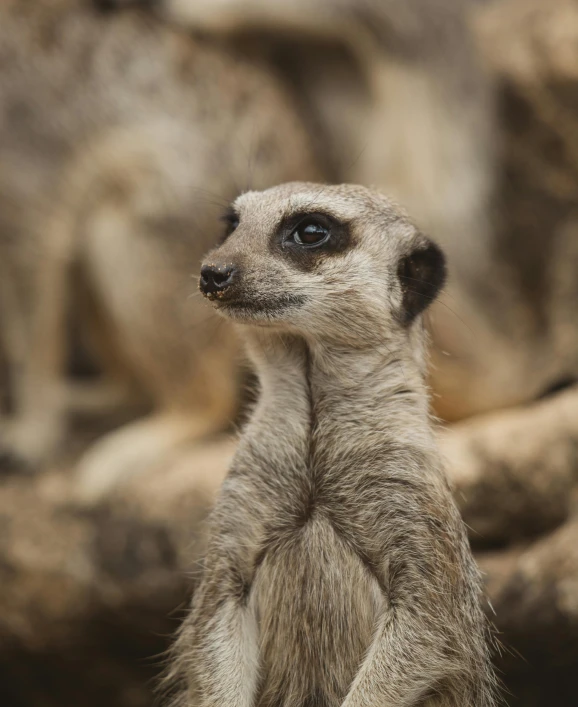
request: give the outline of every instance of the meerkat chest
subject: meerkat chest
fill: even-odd
[[[327,519],[314,515],[307,523],[270,547],[255,574],[249,604],[255,612],[258,622],[262,680],[262,692],[257,704],[261,707],[269,705],[269,697],[282,696],[282,701],[274,704],[296,704],[305,695],[315,695],[315,704],[324,707],[341,704],[371,642],[378,618],[385,609],[385,601],[376,580],[353,550],[338,536]]]

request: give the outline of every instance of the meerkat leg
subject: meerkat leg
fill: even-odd
[[[140,473],[160,467],[170,461],[179,448],[183,445],[224,429],[232,418],[236,403],[237,392],[236,387],[235,354],[230,341],[223,343],[222,350],[213,354],[210,348],[206,349],[206,359],[198,362],[194,371],[184,369],[181,383],[184,389],[178,392],[174,389],[169,362],[160,355],[149,368],[149,373],[156,373],[154,383],[158,407],[156,412],[110,433],[93,445],[81,458],[78,468],[78,497],[85,501],[95,501],[105,495],[120,483]]]
[[[18,292],[24,288],[22,282],[14,283],[14,272],[4,284],[2,320],[6,323],[5,343],[9,364],[14,410],[12,418],[4,423],[0,443],[6,462],[34,466],[54,452],[62,438],[65,428],[62,373],[65,350],[65,324],[68,259],[65,254],[46,248],[44,253],[20,273],[25,282],[27,302],[22,302]]]
[[[444,682],[451,679],[452,670],[437,641],[432,641],[423,623],[413,615],[411,609],[388,613],[381,619],[372,645],[341,707],[414,707],[419,704],[434,707],[482,707],[486,702],[468,699],[466,695],[454,696],[451,690],[444,694]]]
[[[181,640],[186,641],[189,654],[194,657],[193,680],[189,674],[186,690],[187,697],[179,704],[198,707],[222,707],[229,704],[238,707],[253,707],[258,683],[258,628],[254,610],[246,606],[242,606],[236,597],[223,598],[218,610],[214,612],[208,604],[215,599],[206,595],[202,598],[195,596],[197,603],[193,619],[184,628],[181,634]]]
[[[64,404],[71,416],[79,415],[94,417],[102,417],[118,413],[119,409],[129,413],[147,410],[150,406],[145,393],[138,385],[122,356],[118,346],[116,333],[104,314],[100,310],[94,294],[90,289],[87,275],[77,267],[74,271],[72,286],[75,299],[72,310],[73,336],[73,347],[78,345],[80,356],[80,369],[73,360],[72,375],[67,378],[64,393]],[[88,356],[88,369],[83,361],[83,356]],[[90,371],[88,377],[84,375],[86,371]]]

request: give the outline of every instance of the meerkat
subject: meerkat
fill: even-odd
[[[444,477],[430,419],[424,375],[425,346],[422,313],[443,286],[446,262],[440,248],[419,232],[391,200],[362,186],[292,183],[240,196],[226,214],[226,238],[221,246],[209,253],[201,270],[200,289],[221,315],[239,325],[260,381],[260,395],[212,514],[208,549],[190,613],[179,635],[172,677],[180,686],[174,705],[265,707],[403,707],[413,705],[488,707],[495,704],[488,631],[481,606],[480,580],[459,514]]]
[[[286,179],[319,178],[305,129],[287,96],[268,70],[238,55],[227,43],[194,39],[136,12],[100,16],[85,0],[43,0],[35,3],[7,2],[0,7],[0,152],[0,336],[13,402],[13,413],[0,421],[0,450],[4,464],[21,461],[34,468],[50,459],[66,437],[68,411],[65,373],[67,313],[79,299],[75,282],[80,280],[89,294],[91,334],[104,371],[133,380],[149,401],[150,414],[99,439],[78,462],[79,495],[95,499],[129,476],[166,463],[179,444],[225,429],[237,406],[236,346],[217,318],[203,308],[200,297],[190,297],[190,275],[217,237],[215,211],[252,183],[265,187]]]

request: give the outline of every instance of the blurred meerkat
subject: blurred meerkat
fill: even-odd
[[[229,233],[223,245],[209,253],[201,270],[200,289],[226,318],[240,325],[261,384],[260,398],[247,425],[212,516],[208,551],[192,608],[178,640],[173,675],[180,687],[174,705],[286,707],[370,707],[423,705],[485,707],[495,704],[486,624],[480,604],[480,581],[463,525],[444,476],[430,421],[424,375],[424,331],[421,315],[444,283],[445,265],[441,249],[421,234],[388,198],[362,187],[294,183],[239,196],[228,213]]]
[[[196,41],[135,12],[104,18],[80,1],[5,2],[0,9],[0,151],[0,317],[15,414],[2,425],[0,443],[4,454],[33,463],[46,459],[63,438],[66,422],[64,375],[66,314],[79,295],[71,285],[71,273],[79,274],[91,302],[94,337],[119,370],[128,371],[152,401],[153,414],[100,439],[80,462],[81,489],[87,497],[96,496],[126,476],[164,461],[177,444],[222,429],[230,419],[237,401],[234,342],[198,298],[191,298],[190,278],[203,253],[216,242],[215,209],[252,183],[264,187],[285,179],[318,174],[310,156],[308,139],[288,98],[266,70],[241,57],[223,42]]]
[[[463,239],[466,224],[478,234],[486,222],[485,213],[493,172],[491,92],[472,33],[470,18],[471,0],[205,0],[110,0],[116,5],[137,4],[151,7],[175,23],[216,35],[232,37],[247,36],[257,45],[267,36],[287,50],[295,45],[282,43],[292,38],[303,41],[283,65],[304,96],[311,119],[323,134],[328,168],[339,178],[358,176],[398,195],[430,227],[438,227],[446,241]],[[346,48],[359,73],[348,73],[335,46]]]

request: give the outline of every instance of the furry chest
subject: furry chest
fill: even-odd
[[[371,643],[378,618],[386,606],[377,582],[359,558],[337,534],[327,520],[315,516],[270,550],[257,570],[248,603],[257,618],[261,682],[257,706],[264,707],[271,705],[299,707],[311,704],[317,707],[330,707],[341,705]]]

